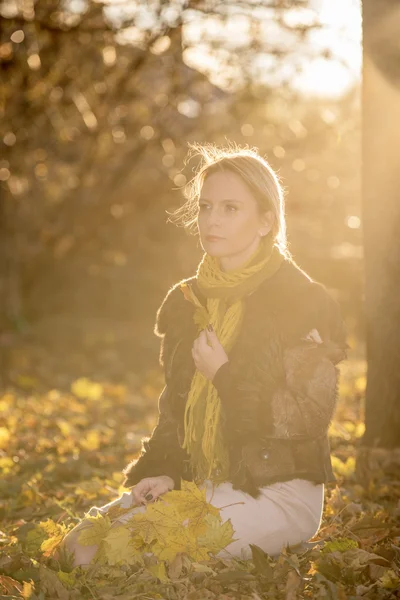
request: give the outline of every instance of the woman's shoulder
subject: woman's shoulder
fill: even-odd
[[[318,324],[322,334],[336,340],[341,344],[346,344],[347,330],[342,315],[340,305],[325,284],[314,279],[294,261],[285,260],[279,270],[270,281],[265,282],[259,294],[254,294],[255,298],[252,306],[257,316],[259,307],[262,313],[266,306],[278,319],[282,319],[296,331],[300,331],[312,323]]]
[[[320,282],[315,280],[302,268],[293,260],[285,259],[278,270],[274,275],[263,282],[256,291],[254,295],[261,303],[266,303],[273,308],[277,306],[283,313],[285,308],[292,310],[294,303],[300,308],[300,304],[304,304],[305,310],[310,304],[323,303],[330,295],[325,285]]]
[[[323,338],[328,338],[336,342],[342,347],[349,347],[346,340],[348,334],[347,327],[345,323],[339,301],[333,296],[326,285],[319,281],[311,279],[309,283],[305,288],[303,299],[304,310],[313,311],[319,324],[321,329],[320,333]]]
[[[332,306],[337,305],[337,302],[329,291],[326,285],[319,281],[314,279],[302,268],[293,260],[285,260],[276,275],[275,281],[277,294],[281,298],[285,297],[293,299],[294,292],[297,298],[306,299],[314,298],[317,303],[326,304]]]
[[[176,318],[182,317],[182,305],[185,299],[180,286],[184,283],[192,283],[196,280],[196,276],[190,276],[192,277],[185,278],[175,283],[169,288],[156,312],[156,318],[154,328],[154,332],[158,337],[162,337],[166,332],[169,324]]]

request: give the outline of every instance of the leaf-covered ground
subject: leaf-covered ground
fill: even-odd
[[[21,375],[13,388],[4,389],[0,397],[0,466],[1,470],[0,593],[1,598],[130,600],[134,598],[243,599],[275,598],[390,599],[400,598],[400,481],[383,477],[363,488],[355,477],[355,450],[363,433],[365,374],[365,361],[351,359],[341,367],[340,401],[330,431],[333,466],[339,483],[325,487],[325,507],[321,528],[310,544],[300,550],[285,550],[275,561],[256,546],[252,546],[252,560],[221,560],[210,556],[209,560],[194,560],[179,552],[173,560],[164,562],[162,571],[143,560],[143,564],[129,564],[123,561],[112,564],[96,564],[88,569],[72,568],[68,555],[55,559],[60,541],[92,505],[101,506],[123,493],[121,469],[139,452],[141,437],[149,434],[156,422],[158,396],[163,384],[159,371],[149,371],[144,381],[134,389],[127,389],[122,385],[80,379],[73,382],[69,391],[54,389],[44,391],[36,379]]]

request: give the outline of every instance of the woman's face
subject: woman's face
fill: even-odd
[[[262,219],[259,215],[257,201],[250,189],[238,174],[231,171],[220,171],[207,176],[203,184],[200,196],[197,220],[201,245],[205,252],[219,259],[221,270],[228,271],[240,267],[255,251],[261,239],[262,235],[266,235],[272,227],[274,216],[272,211],[265,212]],[[221,239],[206,239],[212,235],[217,236]]]

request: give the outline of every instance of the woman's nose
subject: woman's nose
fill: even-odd
[[[207,216],[207,224],[210,226],[219,224],[221,220],[221,216],[215,209],[211,211],[210,211]]]

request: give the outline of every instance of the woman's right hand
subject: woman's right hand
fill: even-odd
[[[175,485],[174,480],[169,476],[164,475],[160,476],[142,478],[132,489],[132,498],[137,505],[144,504],[153,501],[161,495],[172,489],[173,490]],[[152,497],[148,496],[149,493]]]

